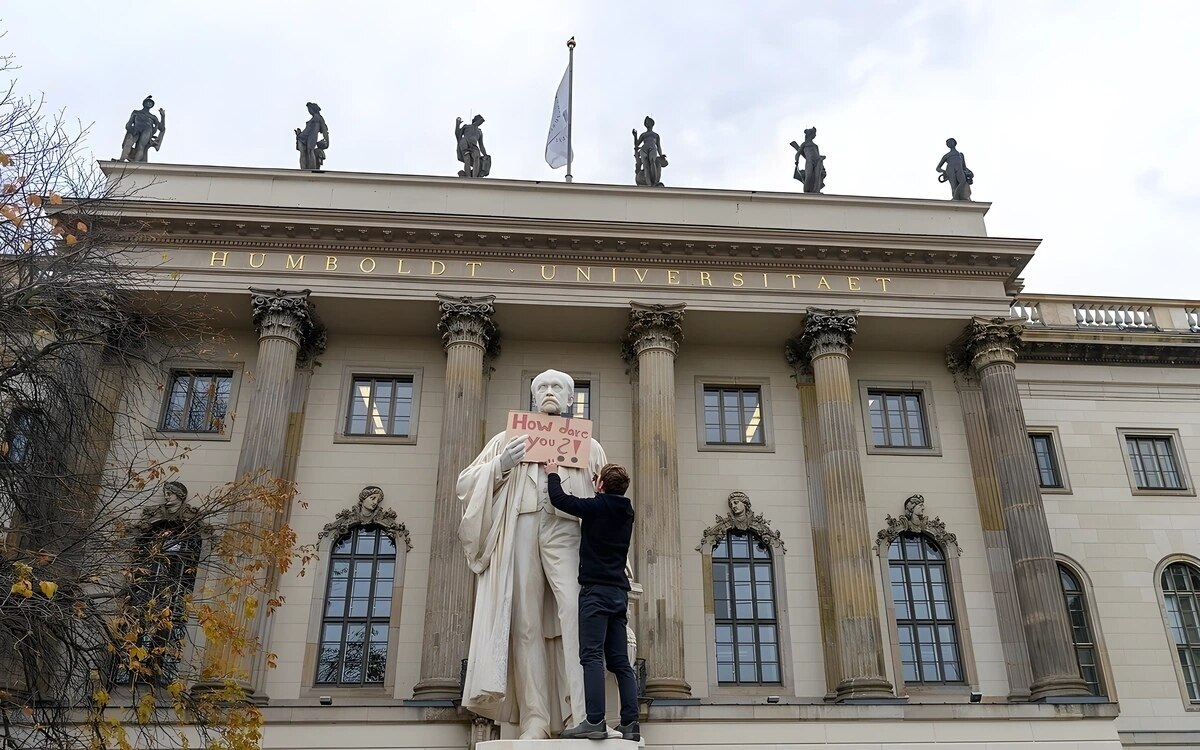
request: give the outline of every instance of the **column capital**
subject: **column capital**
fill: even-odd
[[[631,368],[636,368],[638,358],[643,352],[655,349],[665,350],[673,356],[677,354],[683,335],[682,323],[686,306],[684,303],[670,304],[650,304],[630,301],[630,318],[622,340],[622,356]]]
[[[979,387],[978,373],[972,361],[972,355],[965,346],[960,343],[955,343],[945,348],[945,359],[947,368],[953,376],[956,388],[960,391]]]
[[[493,319],[495,312],[495,295],[471,296],[453,296],[437,293],[440,315],[437,327],[442,337],[444,349],[459,344],[474,345],[483,350],[486,357],[491,358],[499,355],[500,343],[499,331]]]
[[[299,347],[298,361],[312,360],[326,349],[326,328],[317,315],[314,306],[309,300],[310,290],[261,289],[251,287],[252,322],[261,339],[281,338],[291,342]]]
[[[857,329],[858,309],[840,310],[808,307],[803,331],[790,345],[787,352],[787,358],[794,364],[813,360],[821,356],[833,354],[849,355]]]
[[[976,317],[969,323],[963,335],[963,346],[974,368],[979,372],[991,365],[1001,363],[1015,365],[1017,353],[1021,346],[1021,333],[1024,326],[1019,322],[1006,317],[984,318]]]

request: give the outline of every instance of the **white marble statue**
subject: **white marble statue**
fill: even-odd
[[[524,435],[507,442],[503,432],[492,438],[473,462],[458,476],[457,495],[465,511],[458,532],[471,568],[478,576],[463,707],[499,722],[517,723],[521,739],[547,739],[564,726],[572,726],[585,718],[582,668],[579,660],[578,617],[579,520],[554,509],[548,500],[546,471],[538,464],[520,462],[528,447]],[[531,390],[539,411],[549,414],[569,413],[574,400],[574,382],[567,374],[549,369],[534,378]],[[602,447],[593,438],[588,469],[566,466],[558,468],[565,492],[580,497],[594,496],[591,478],[607,462]]]

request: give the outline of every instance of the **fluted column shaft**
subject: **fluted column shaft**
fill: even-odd
[[[816,310],[810,307],[800,345],[811,363],[814,379],[819,436],[819,453],[827,526],[828,571],[833,604],[833,616],[837,637],[837,666],[841,673],[836,687],[837,700],[893,697],[892,687],[885,674],[877,592],[872,569],[872,536],[868,519],[853,409],[854,390],[849,376],[848,361],[857,322],[857,311]]]
[[[645,588],[639,604],[639,654],[646,658],[648,696],[659,698],[688,698],[692,690],[685,678],[684,657],[678,460],[675,382],[675,359],[682,336],[683,305],[646,305],[631,303],[630,321],[624,341],[625,356],[637,370],[637,399],[634,441],[635,466],[634,493],[637,576]]]
[[[1030,690],[1032,700],[1088,694],[1076,661],[1048,525],[1037,480],[1037,469],[1030,446],[1015,374],[1016,352],[1020,344],[1020,325],[1006,319],[974,320],[967,331],[967,348],[979,377],[1000,491],[1000,500],[1033,678]]]
[[[475,580],[467,564],[457,532],[463,514],[456,491],[459,474],[474,459],[481,448],[484,398],[484,366],[486,354],[495,353],[499,335],[492,319],[494,297],[448,297],[439,295],[441,315],[439,326],[447,356],[443,421],[439,452],[420,680],[414,688],[415,699],[453,699],[461,694],[461,663],[468,653]]]
[[[948,363],[954,375],[963,413],[965,433],[983,536],[1009,684],[1009,699],[1028,700],[1032,678],[1028,648],[1025,639],[1000,495],[1000,485],[986,415],[984,399],[977,377],[970,365],[955,354],[951,354]]]
[[[282,476],[298,357],[313,357],[324,348],[325,334],[308,301],[310,290],[251,289],[252,319],[260,337],[253,377],[253,391],[245,420],[245,430],[239,453],[237,472],[239,480],[246,477],[257,483],[266,483]],[[214,686],[218,685],[222,676],[239,682],[252,700],[262,703],[263,653],[246,650],[238,652],[228,644],[205,651],[205,672],[215,678]],[[256,507],[237,510],[235,522],[250,522],[250,528],[278,529],[286,509],[275,512]],[[246,626],[248,636],[257,638],[265,649],[267,636],[266,606],[259,606]],[[258,573],[260,586],[276,575],[273,566],[268,565]]]

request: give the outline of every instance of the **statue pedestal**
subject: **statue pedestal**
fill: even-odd
[[[555,739],[533,740],[510,739],[489,741],[478,743],[475,750],[638,750],[639,743],[621,739],[609,739],[601,740]]]

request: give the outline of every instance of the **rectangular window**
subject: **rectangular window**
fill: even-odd
[[[166,432],[223,433],[228,412],[233,378],[232,371],[172,371],[166,406],[160,430]]]
[[[359,436],[390,436],[407,437],[411,435],[413,418],[414,380],[413,376],[383,376],[355,375],[352,380],[345,434]]]
[[[586,380],[575,380],[574,385],[574,400],[571,414],[571,418],[591,419],[591,382]],[[531,391],[529,399],[529,411],[538,411]]]
[[[771,551],[753,532],[729,531],[714,547],[712,557],[713,592],[716,660],[718,683],[724,685],[741,685],[780,684],[782,660],[779,641],[779,624],[776,608]]]
[[[887,448],[931,448],[921,391],[889,391],[870,389],[868,393],[868,409],[874,447]]]
[[[1031,433],[1029,437],[1038,472],[1039,486],[1045,488],[1059,489],[1064,487],[1055,452],[1052,433]]]
[[[1183,490],[1187,488],[1180,472],[1170,436],[1125,435],[1127,450],[1137,489],[1142,490]]]
[[[765,444],[765,425],[760,387],[706,385],[703,390],[705,438],[706,445],[751,445],[760,446]]]

